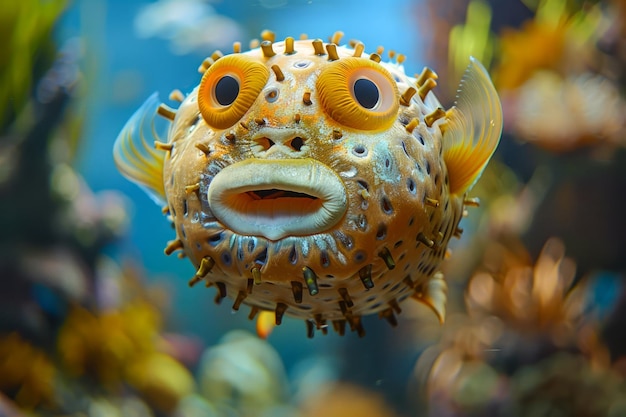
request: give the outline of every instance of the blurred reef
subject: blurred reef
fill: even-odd
[[[442,327],[427,310],[407,305],[395,330],[374,318],[364,339],[331,335],[310,340],[287,322],[265,341],[222,315],[206,317],[206,310],[185,315],[219,331],[219,337],[209,340],[185,329],[174,319],[184,307],[172,302],[171,286],[184,286],[189,276],[160,282],[134,255],[119,249],[133,221],[131,200],[118,190],[93,191],[76,166],[88,139],[87,102],[93,101],[87,57],[97,46],[80,37],[59,41],[60,20],[73,4],[62,0],[5,1],[0,12],[0,30],[5,40],[0,47],[0,311],[0,416],[310,417],[323,416],[403,417],[527,416],[616,417],[626,415],[626,198],[626,3],[622,0],[428,0],[398,3],[413,20],[424,50],[406,52],[418,55],[444,79],[456,80],[437,87],[447,106],[453,105],[456,82],[469,54],[479,58],[489,69],[503,101],[506,128],[495,159],[472,193],[481,203],[461,225],[466,231],[454,246],[444,271],[450,287],[448,317]],[[252,36],[253,30],[218,12],[225,3],[196,0],[158,0],[136,10],[135,27],[138,38],[164,37],[175,54],[209,53],[217,44]],[[259,1],[270,14],[291,7],[291,1]],[[322,2],[312,7],[331,9],[334,4]],[[221,30],[202,32],[207,23]],[[128,87],[135,78],[126,72]]]

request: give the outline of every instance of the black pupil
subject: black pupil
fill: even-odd
[[[371,109],[375,107],[379,100],[379,91],[376,85],[372,81],[362,78],[357,80],[354,84],[353,88],[354,92],[354,96],[361,106],[367,109]]]
[[[239,91],[239,85],[238,81],[234,78],[230,76],[226,75],[221,78],[217,83],[214,90],[215,98],[219,104],[223,106],[227,106],[233,103],[236,99],[238,95]]]

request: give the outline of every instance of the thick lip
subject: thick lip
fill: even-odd
[[[218,220],[231,230],[242,235],[262,236],[271,240],[277,240],[289,236],[301,236],[324,232],[336,224],[343,216],[347,208],[347,196],[344,184],[331,168],[313,159],[249,159],[225,167],[214,177],[209,186],[207,196],[211,209]]]

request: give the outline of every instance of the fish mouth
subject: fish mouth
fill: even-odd
[[[289,236],[304,236],[324,232],[336,224],[343,216],[347,209],[347,193],[343,183],[335,172],[325,165],[313,159],[251,159],[238,162],[224,168],[212,179],[207,192],[208,202],[215,217],[228,228],[241,235],[261,236],[271,240],[277,240]]]

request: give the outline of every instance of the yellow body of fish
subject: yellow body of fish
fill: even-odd
[[[467,192],[480,175],[498,144],[502,123],[501,105],[486,70],[472,58],[460,85],[456,105],[446,112],[431,91],[438,76],[427,68],[415,79],[404,74],[401,55],[394,62],[382,63],[379,55],[366,53],[361,43],[339,46],[340,32],[329,41],[287,39],[275,43],[268,32],[259,47],[242,53],[237,43],[233,54],[224,56],[217,52],[203,63],[201,84],[185,97],[177,91],[171,97],[182,102],[176,111],[163,106],[154,94],[132,117],[121,132],[114,149],[115,162],[122,173],[147,189],[153,197],[164,202],[175,227],[177,237],[166,246],[166,254],[181,249],[198,269],[190,284],[202,281],[217,288],[217,300],[231,296],[235,311],[244,303],[252,307],[251,317],[259,311],[271,311],[277,325],[285,314],[306,320],[309,335],[330,323],[342,335],[346,324],[362,336],[361,316],[376,313],[394,323],[401,302],[409,298],[428,304],[442,321],[445,315],[446,285],[438,268],[445,256],[449,239],[458,234]],[[156,114],[164,116],[165,126],[160,129]]]

